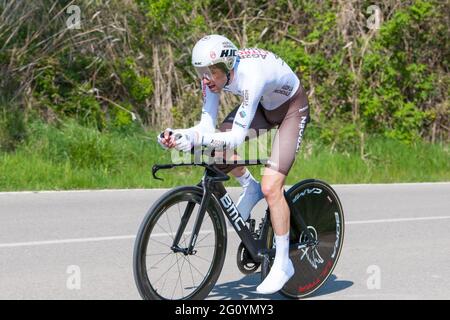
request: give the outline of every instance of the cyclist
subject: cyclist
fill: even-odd
[[[208,35],[197,42],[192,51],[192,63],[201,81],[203,96],[203,105],[200,123],[192,128],[174,130],[167,128],[162,135],[158,135],[158,142],[165,148],[173,148],[187,152],[198,145],[219,149],[232,150],[249,138],[249,128],[259,136],[259,130],[278,127],[272,147],[271,155],[264,171],[261,183],[258,183],[245,166],[223,171],[232,173],[243,187],[243,191],[237,203],[237,207],[244,220],[248,220],[252,208],[264,197],[270,209],[272,225],[275,233],[276,254],[273,265],[267,277],[257,288],[257,293],[270,294],[279,291],[295,272],[289,256],[289,239],[290,211],[284,196],[284,183],[300,146],[306,125],[309,121],[309,110],[307,96],[297,76],[283,60],[269,51],[251,48],[239,50],[230,40],[220,35]],[[235,108],[225,119],[219,127],[219,132],[215,132],[219,103],[219,95],[222,90],[241,96],[243,100],[241,105]],[[235,152],[228,158],[239,159]],[[180,133],[181,138],[174,140],[175,133]]]

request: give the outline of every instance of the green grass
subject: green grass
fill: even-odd
[[[297,180],[309,177],[323,179],[331,183],[386,183],[421,182],[450,181],[450,157],[448,146],[419,143],[410,147],[402,143],[384,138],[373,138],[368,141],[364,161],[358,153],[332,153],[329,148],[317,146],[314,151],[314,143],[309,143],[312,153],[301,154],[288,178],[288,183],[293,183]]]
[[[58,129],[54,127],[37,123],[32,126],[26,142],[22,143],[13,153],[0,152],[0,191],[129,188],[147,188],[170,187],[199,182],[203,173],[202,168],[179,168],[168,170],[161,170],[158,174],[164,181],[154,180],[151,175],[151,168],[154,163],[171,163],[171,153],[161,149],[155,140],[155,133],[135,130],[126,134],[117,132],[100,133],[94,129],[81,127],[73,122],[68,122]],[[287,184],[292,184],[304,178],[316,178],[332,183],[378,183],[450,181],[450,156],[448,145],[419,143],[408,145],[384,138],[371,138],[367,140],[365,160],[361,159],[359,153],[343,153],[331,152],[329,146],[322,145],[319,141],[311,141],[306,137],[304,144],[288,177]],[[251,167],[251,171],[260,179],[261,167]],[[227,185],[238,185],[233,178]]]

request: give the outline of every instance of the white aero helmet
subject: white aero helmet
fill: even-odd
[[[236,61],[237,53],[238,49],[230,40],[223,36],[214,34],[206,36],[199,40],[195,45],[192,51],[192,63],[198,73],[199,77],[210,76],[209,67],[219,63],[223,63],[228,72],[233,68]]]

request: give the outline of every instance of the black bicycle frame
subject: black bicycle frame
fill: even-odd
[[[205,173],[201,182],[197,185],[203,187],[203,195],[189,243],[188,248],[180,248],[178,244],[192,213],[195,203],[189,202],[181,218],[181,222],[174,239],[171,249],[175,252],[182,252],[185,254],[196,254],[194,249],[205,213],[210,201],[217,201],[225,215],[228,219],[248,251],[255,262],[260,262],[265,258],[274,258],[276,249],[267,249],[267,240],[263,237],[255,239],[240,215],[236,206],[223,185],[222,182],[230,179],[230,177],[222,172],[213,165],[206,163],[194,164],[196,163],[189,163],[185,164],[155,165],[152,170],[154,178],[162,180],[156,176],[156,172],[160,169],[166,169],[181,166],[194,166],[199,165],[205,167]],[[317,241],[313,237],[308,228],[301,215],[295,214],[296,220],[304,232],[307,238],[306,242],[290,244],[290,250],[296,250],[310,246],[317,245]],[[245,161],[236,165],[259,165],[264,163],[258,159],[257,161]],[[262,227],[268,228],[269,211],[267,209],[265,218],[265,222]],[[289,198],[284,195],[291,211],[296,210]],[[260,234],[265,235],[265,230],[261,230]]]
[[[236,206],[224,187],[222,183],[214,183],[211,191],[217,200],[223,212],[228,219],[250,254],[253,260],[257,262],[262,260],[265,254],[269,253],[267,249],[267,239],[262,238],[258,239],[254,239],[252,232],[248,228],[241,216]],[[266,212],[266,219],[268,219],[268,215]],[[265,234],[263,231],[261,234]]]

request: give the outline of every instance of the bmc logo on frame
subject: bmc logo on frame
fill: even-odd
[[[230,217],[234,224],[234,225],[238,231],[241,231],[241,225],[245,227],[245,223],[241,217],[236,207],[232,201],[228,194],[225,194],[220,200],[224,207],[225,207],[227,215]]]

